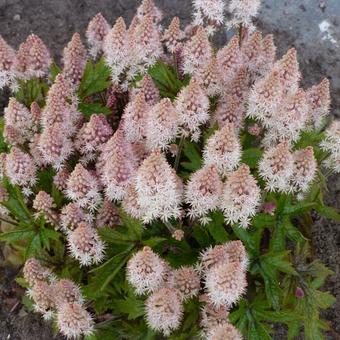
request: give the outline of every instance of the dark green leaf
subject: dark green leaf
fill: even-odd
[[[142,242],[144,244],[142,245],[148,246],[152,248],[167,240],[166,238],[155,236],[156,237],[152,237]]]
[[[81,98],[85,98],[102,91],[106,89],[110,86],[110,80],[109,80],[111,73],[110,69],[105,63],[103,58],[98,61],[98,62],[95,66],[90,59],[86,65],[83,77],[79,86],[79,93]]]
[[[290,215],[298,215],[304,212],[309,211],[315,207],[316,205],[316,203],[312,202],[299,202],[292,205],[286,205],[283,210],[283,214]]]
[[[54,62],[53,62],[50,67],[50,79],[52,83],[54,82],[57,76],[61,71],[60,67]]]
[[[19,230],[16,230],[3,233],[0,233],[0,241],[15,242],[15,241],[31,239],[36,233],[33,229],[23,229]]]
[[[144,315],[144,301],[138,299],[134,296],[130,296],[123,299],[114,299],[110,305],[116,311],[121,313],[128,314],[128,320],[133,320]]]
[[[242,158],[241,162],[246,164],[252,169],[256,168],[258,163],[262,156],[263,152],[261,149],[257,148],[251,148],[244,150],[242,153]]]
[[[332,207],[326,206],[317,205],[315,209],[316,209],[319,214],[325,217],[339,222],[340,220],[340,214],[338,210],[338,209]]]
[[[92,114],[97,114],[102,113],[106,115],[110,115],[112,113],[110,109],[102,104],[103,103],[79,103],[78,107],[79,111],[83,113],[86,118],[90,118]]]

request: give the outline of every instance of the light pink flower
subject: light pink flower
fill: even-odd
[[[215,266],[206,273],[205,278],[205,284],[207,291],[209,297],[212,303],[218,307],[225,305],[230,306],[237,302],[240,298],[245,292],[247,285],[246,275],[245,271],[241,268],[240,264],[236,262],[231,262],[220,264]]]
[[[68,243],[68,247],[72,256],[79,261],[82,266],[89,266],[93,264],[96,264],[102,261],[104,257],[104,244],[99,237],[95,229],[92,228],[85,223],[81,222],[75,230],[68,234],[67,239]]]
[[[254,216],[260,203],[261,196],[261,192],[254,177],[251,175],[249,167],[243,163],[237,170],[229,174],[225,183],[224,184],[223,194],[220,205],[225,217],[226,222],[231,224],[235,223],[239,223],[241,227],[247,228],[250,218]]]
[[[81,40],[79,33],[75,33],[72,37],[71,41],[67,45],[64,49],[63,54],[63,60],[64,66],[62,72],[66,79],[67,79],[76,87],[78,86],[83,75],[85,67],[87,61],[86,50]]]
[[[122,130],[120,127],[111,138],[104,146],[98,164],[98,169],[101,176],[101,180],[105,187],[106,196],[111,200],[121,200],[126,196],[128,187],[132,179],[136,169],[137,161],[132,150],[131,144],[126,141]]]
[[[203,151],[203,160],[206,165],[215,165],[221,175],[227,175],[227,173],[235,169],[239,165],[241,158],[241,147],[239,139],[236,133],[235,128],[233,124],[225,124],[222,128],[216,131],[207,141]]]
[[[27,37],[26,41],[22,43],[19,47],[17,54],[18,65],[18,69],[21,74],[22,78],[42,77],[46,75],[51,64],[52,60],[49,51],[41,39],[35,34],[32,34]]]
[[[196,32],[189,41],[184,44],[183,50],[183,54],[184,62],[183,67],[184,73],[189,74],[194,74],[201,71],[201,70],[208,65],[212,57],[213,50],[206,31],[203,27],[199,26]]]
[[[0,34],[0,89],[6,86],[15,87],[16,83],[15,79],[17,74],[17,62],[16,53],[14,49],[5,41]]]
[[[174,53],[179,46],[181,42],[184,38],[185,36],[183,31],[181,30],[180,25],[180,20],[178,17],[174,17],[171,22],[169,26],[164,32],[162,37],[162,41],[164,41],[167,48],[171,53]]]
[[[146,320],[149,327],[157,331],[162,332],[165,336],[169,336],[172,331],[178,329],[184,312],[182,303],[180,299],[180,294],[177,289],[167,288],[163,288],[158,291],[154,293],[147,299],[145,304],[146,312]]]
[[[132,101],[130,101],[124,110],[124,113],[122,117],[122,128],[128,141],[131,142],[136,142],[141,141],[144,137],[146,133],[146,127],[148,116],[148,111],[150,107],[148,103],[146,102],[144,92],[139,92]]]
[[[178,136],[179,126],[179,115],[177,111],[171,102],[169,98],[164,98],[157,104],[156,104],[149,110],[147,119],[146,132],[146,143],[150,150],[157,148],[166,149],[170,143],[175,141],[176,137]]]
[[[12,147],[10,153],[6,156],[5,167],[5,172],[8,177],[11,184],[20,186],[28,188],[32,186],[36,183],[36,173],[37,169],[32,158],[31,158],[29,154],[25,153],[16,147]]]
[[[137,294],[141,295],[147,293],[154,292],[164,286],[168,278],[169,274],[169,267],[167,263],[163,260],[155,253],[154,253],[150,247],[144,247],[143,249],[134,254],[132,258],[128,261],[127,266],[127,279],[129,283],[133,286]]]
[[[38,145],[43,159],[46,164],[51,165],[57,170],[60,170],[64,165],[64,164],[72,153],[74,151],[72,150],[73,146],[71,140],[67,138],[67,134],[64,127],[61,123],[56,123],[46,128],[45,128],[39,138]]]
[[[293,171],[293,167],[294,161],[293,156],[290,151],[288,142],[284,141],[274,147],[269,148],[264,154],[262,159],[259,164],[259,173],[262,178],[266,181],[266,189],[270,191],[288,192],[292,189],[289,185],[289,181],[292,175]]]
[[[170,283],[169,281],[170,287],[178,290],[181,294],[181,299],[186,300],[198,295],[200,288],[200,278],[194,267],[188,266],[183,266],[173,271],[170,277]]]
[[[75,202],[81,207],[87,208],[91,210],[95,210],[97,206],[101,203],[101,197],[99,184],[97,179],[91,172],[86,169],[82,165],[78,163],[73,171],[70,175],[67,182],[67,188],[66,193],[69,199]]]
[[[88,43],[90,46],[90,55],[94,58],[102,51],[103,43],[104,40],[110,29],[110,27],[108,23],[101,13],[97,13],[91,20],[88,25],[86,32],[86,36]]]
[[[175,102],[175,108],[178,109],[180,122],[185,132],[190,133],[192,141],[198,141],[200,134],[200,126],[205,123],[206,123],[209,118],[209,100],[205,92],[201,87],[197,78],[193,77],[190,82],[189,85],[183,88],[178,95]]]
[[[69,339],[78,337],[83,335],[88,336],[92,335],[94,330],[94,323],[90,314],[86,310],[83,306],[77,303],[65,303],[58,308],[57,315],[57,325],[61,333]]]
[[[223,184],[219,176],[216,165],[212,164],[213,165],[206,165],[201,169],[192,174],[185,188],[185,201],[190,205],[190,209],[188,213],[191,218],[200,218],[201,223],[206,223],[210,221],[206,216],[209,212],[215,210],[219,205],[220,199],[222,192]]]
[[[138,202],[144,214],[143,219],[145,223],[148,223],[155,219],[159,218],[165,222],[171,218],[179,218],[181,211],[180,207],[183,189],[181,181],[174,170],[168,163],[164,155],[158,150],[156,150],[151,153],[149,157],[145,159],[137,171],[136,176],[136,190],[138,194]]]

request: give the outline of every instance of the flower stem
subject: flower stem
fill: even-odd
[[[177,152],[175,161],[174,166],[175,171],[179,170],[178,169],[179,164],[181,156],[182,150],[184,145],[184,141],[185,139],[184,135],[182,135],[179,143]]]

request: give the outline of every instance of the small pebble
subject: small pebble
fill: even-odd
[[[323,13],[325,10],[326,6],[325,2],[320,2],[319,6]]]
[[[21,18],[20,14],[16,14],[13,16],[13,20],[16,21],[20,21],[21,19]]]

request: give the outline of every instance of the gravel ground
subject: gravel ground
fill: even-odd
[[[303,76],[302,85],[309,86],[318,82],[327,77],[332,81],[332,112],[340,118],[340,0],[264,0],[256,25],[265,33],[273,33],[278,50],[280,56],[290,47],[296,47],[299,54],[299,59]],[[113,23],[118,16],[123,16],[127,21],[131,20],[139,1],[131,0],[80,0],[76,1],[68,0],[0,0],[0,34],[14,46],[18,46],[30,32],[37,33],[51,49],[56,60],[60,60],[62,48],[70,39],[73,33],[77,31],[83,34],[90,19],[98,12],[102,12],[109,22]],[[323,316],[332,323],[332,327],[340,334],[340,325],[338,321],[340,313],[340,224],[332,223],[323,219],[318,219],[313,228],[313,242],[316,254],[321,260],[335,272],[334,276],[329,279],[325,288],[338,298],[337,303]],[[30,316],[11,317],[3,318],[0,305],[0,339],[6,339],[25,340],[36,339],[46,340],[52,337],[51,331],[42,327],[40,322],[37,318]],[[190,20],[191,5],[189,0],[156,0],[157,5],[162,9],[167,17],[179,16],[182,21],[186,23]],[[335,176],[329,179],[328,202],[340,208],[340,182],[339,177]],[[0,97],[0,106],[6,102],[6,93]],[[285,336],[281,330],[275,338],[284,340]],[[333,334],[328,339],[334,339],[339,338]]]

